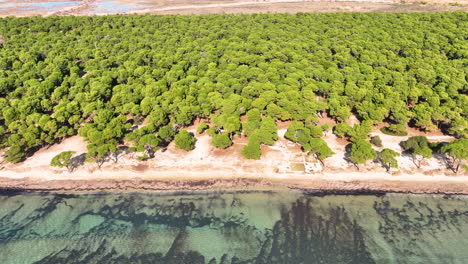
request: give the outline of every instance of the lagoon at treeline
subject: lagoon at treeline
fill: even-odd
[[[294,191],[193,191],[181,193],[168,192],[108,193],[91,193],[81,194],[4,192],[0,194],[0,264],[19,263],[218,263],[229,264],[254,263],[465,263],[468,258],[468,196],[460,196],[392,194],[380,195],[331,195]]]

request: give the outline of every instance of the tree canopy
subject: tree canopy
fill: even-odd
[[[232,142],[228,134],[215,134],[212,139],[212,140],[211,144],[216,147],[221,149],[225,149],[232,145]]]
[[[318,161],[319,160],[322,164],[323,165],[324,164],[323,160],[335,154],[329,147],[328,145],[323,139],[319,138],[310,138],[309,142],[305,145],[303,147],[304,151],[314,155]]]
[[[212,125],[208,130],[211,135],[222,133],[255,136],[248,148],[256,153],[261,144],[273,144],[277,136],[273,125],[277,120],[292,121],[287,137],[303,146],[309,143],[308,137],[319,138],[323,133],[318,121],[325,113],[336,121],[335,133],[355,143],[368,138],[370,126],[386,122],[390,124],[383,131],[396,134],[403,133],[407,125],[426,131],[440,128],[445,133],[464,139],[468,134],[468,100],[466,26],[467,12],[446,13],[376,14],[372,13],[215,15],[199,16],[163,16],[141,15],[117,16],[0,18],[0,28],[4,41],[0,48],[0,148],[6,148],[5,161],[18,162],[41,148],[78,133],[90,144],[88,158],[103,161],[115,147],[125,144],[128,138],[134,146],[167,146],[176,134],[189,139],[183,132],[177,132],[198,119],[208,120]],[[352,127],[344,123],[354,114],[360,122]]]
[[[179,132],[175,137],[175,143],[176,147],[187,151],[194,149],[196,140],[194,136],[186,130],[182,129],[183,130],[179,130]]]
[[[77,152],[73,151],[64,151],[53,157],[50,163],[51,166],[62,168],[65,167],[67,168],[69,172],[72,172],[74,168],[73,165],[71,158]]]
[[[420,168],[421,166],[422,161],[427,158],[431,158],[433,153],[433,151],[430,147],[430,143],[429,142],[425,136],[414,136],[409,138],[405,141],[401,141],[400,145],[404,150],[409,152],[411,154],[413,161],[417,168]]]
[[[388,172],[392,168],[398,168],[398,162],[396,158],[398,156],[400,156],[400,154],[393,150],[392,149],[384,148],[380,153],[379,158],[381,159],[380,160]]]
[[[464,160],[468,160],[468,139],[458,139],[456,140],[451,142],[441,148],[441,152],[445,153],[446,157],[447,165],[452,171],[456,173],[458,172],[460,167],[464,165],[462,163]]]
[[[349,159],[357,166],[355,167],[359,168],[357,164],[363,164],[370,160],[377,158],[377,154],[375,150],[372,147],[370,143],[364,140],[358,140],[358,141],[352,144]]]

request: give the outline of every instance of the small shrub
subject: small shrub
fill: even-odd
[[[229,134],[215,134],[212,139],[211,144],[216,147],[221,149],[225,149],[232,145],[232,142],[228,135]]]
[[[186,130],[180,130],[178,134],[175,137],[175,143],[176,147],[187,151],[194,149],[196,140],[193,135]]]
[[[146,154],[145,154],[141,156],[139,156],[136,158],[138,162],[139,161],[145,161],[150,157]]]
[[[383,145],[382,146],[382,141],[379,136],[373,136],[372,138],[371,136],[370,143],[371,143],[376,146],[378,147],[382,147]]]

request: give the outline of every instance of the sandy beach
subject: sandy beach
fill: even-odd
[[[168,147],[157,151],[154,158],[141,162],[136,159],[138,153],[121,153],[116,162],[110,159],[99,168],[96,163],[84,162],[83,158],[86,151],[86,142],[79,136],[70,137],[62,142],[40,150],[20,164],[10,164],[0,161],[0,188],[5,189],[39,190],[60,191],[145,190],[225,189],[230,188],[253,189],[278,188],[311,189],[326,191],[440,193],[451,193],[468,194],[468,174],[461,172],[455,174],[447,169],[442,158],[436,155],[432,158],[424,161],[418,170],[409,156],[404,155],[398,157],[399,168],[387,172],[378,161],[371,161],[357,169],[354,165],[345,160],[345,146],[349,143],[329,132],[323,137],[336,154],[325,160],[324,167],[310,156],[301,152],[300,146],[285,139],[284,134],[290,122],[280,122],[278,126],[279,140],[272,146],[262,146],[262,160],[247,160],[241,156],[240,151],[247,142],[247,138],[240,136],[234,136],[234,145],[225,150],[217,149],[210,145],[211,137],[207,135],[196,135],[197,140],[195,149],[188,152],[178,149],[171,143]],[[73,172],[49,166],[50,160],[61,151],[76,151],[75,157],[82,159]],[[387,136],[376,129],[371,135],[379,135],[383,142],[383,147],[374,149],[390,148],[401,153],[399,143],[411,136],[421,134],[416,130],[409,129],[410,135],[405,137]],[[426,135],[430,141],[450,141],[455,139],[436,132]],[[305,171],[308,164],[315,167],[315,171]],[[197,123],[187,129],[194,133]]]

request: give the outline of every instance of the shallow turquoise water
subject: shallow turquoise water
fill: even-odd
[[[4,8],[8,8],[19,7],[17,8],[24,7],[29,7],[34,8],[32,7],[49,8],[53,9],[55,8],[77,4],[80,2],[70,1],[49,2],[33,2],[27,1],[19,3],[3,3],[1,2],[6,2],[1,0],[0,1],[0,9]]]
[[[389,194],[384,196],[360,195],[328,195],[322,196],[293,191],[287,192],[202,192],[168,193],[51,194],[29,193],[0,193],[0,263],[212,263],[409,263],[467,263],[468,255],[468,196],[412,195]]]
[[[88,12],[94,14],[103,13],[123,13],[139,9],[142,9],[150,6],[138,3],[123,3],[116,1],[101,1],[93,3],[92,7],[94,7],[93,9]]]

